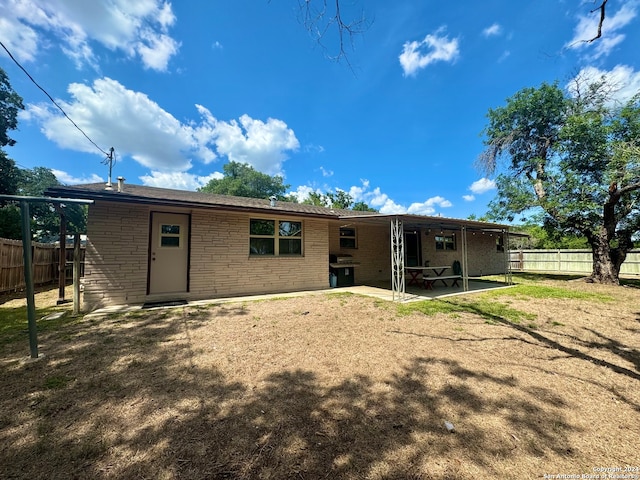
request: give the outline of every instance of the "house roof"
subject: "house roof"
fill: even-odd
[[[275,206],[271,206],[270,200],[153,187],[130,184],[124,184],[120,193],[115,185],[112,190],[106,190],[104,182],[71,186],[58,186],[49,188],[45,193],[54,197],[80,198],[89,200],[169,206],[252,212],[264,214],[278,212],[284,214],[326,218],[339,220],[378,223],[385,223],[394,218],[401,218],[407,227],[416,226],[434,228],[459,227],[463,225],[468,228],[486,231],[500,231],[510,228],[506,225],[445,217],[405,214],[384,214],[373,212],[339,209],[282,201],[277,201]]]
[[[104,183],[94,183],[71,186],[59,186],[49,188],[46,193],[57,198],[61,196],[102,201],[157,205],[207,208],[229,210],[239,210],[253,212],[278,212],[288,214],[296,214],[305,216],[338,218],[342,215],[358,213],[362,216],[375,215],[377,212],[358,212],[283,201],[277,201],[276,206],[272,207],[270,201],[266,199],[262,199],[161,188],[129,184],[124,184],[121,193],[114,184],[113,190],[107,190]]]

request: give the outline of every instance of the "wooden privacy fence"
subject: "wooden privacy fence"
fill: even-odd
[[[529,271],[589,274],[592,272],[592,255],[591,250],[512,250],[510,253],[510,265],[512,271]],[[622,264],[620,274],[623,275],[640,275],[640,250],[632,250],[627,255],[626,261]]]
[[[25,287],[24,274],[23,245],[21,240],[0,239],[0,292],[12,291]],[[33,273],[34,285],[41,285],[50,283],[58,279],[60,249],[58,245],[39,243],[32,243]],[[65,278],[72,279],[73,247],[66,246],[66,265]],[[84,247],[81,247],[81,276],[84,270]]]

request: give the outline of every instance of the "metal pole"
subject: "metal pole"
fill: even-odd
[[[467,232],[466,228],[463,224],[461,227],[462,253],[462,263],[463,291],[469,291],[468,268],[468,243]]]
[[[73,269],[73,314],[77,316],[80,312],[80,286],[81,264],[81,251],[80,247],[81,243],[81,238],[80,234],[76,233],[74,237],[74,246]]]
[[[65,302],[66,271],[66,217],[61,211],[59,215],[60,219],[59,251],[59,277],[58,281],[59,293],[59,297],[56,304],[61,304]]]
[[[24,275],[26,287],[27,312],[29,333],[30,351],[31,358],[35,359],[39,357],[38,350],[37,331],[35,307],[34,290],[32,271],[31,234],[29,203],[25,200],[20,200],[21,212],[22,235],[24,266]]]

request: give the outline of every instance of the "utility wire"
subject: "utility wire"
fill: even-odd
[[[14,57],[4,44],[0,40],[0,46],[6,51],[9,56],[13,61],[27,76],[49,99],[75,127],[77,129],[85,136],[90,143],[94,145],[97,149],[108,157],[112,155],[101,148],[71,119],[63,109],[51,96],[45,89],[38,84],[35,80],[28,72]]]

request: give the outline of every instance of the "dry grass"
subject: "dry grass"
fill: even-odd
[[[542,478],[544,474],[594,474],[594,467],[640,467],[640,289],[625,287],[606,287],[578,282],[544,281],[496,293],[486,293],[401,307],[370,298],[350,295],[316,295],[300,298],[138,312],[101,319],[68,319],[41,328],[40,343],[46,358],[32,364],[22,361],[28,350],[27,333],[5,330],[0,338],[0,478],[283,479],[413,479]],[[449,433],[442,422],[452,422],[457,432]]]

